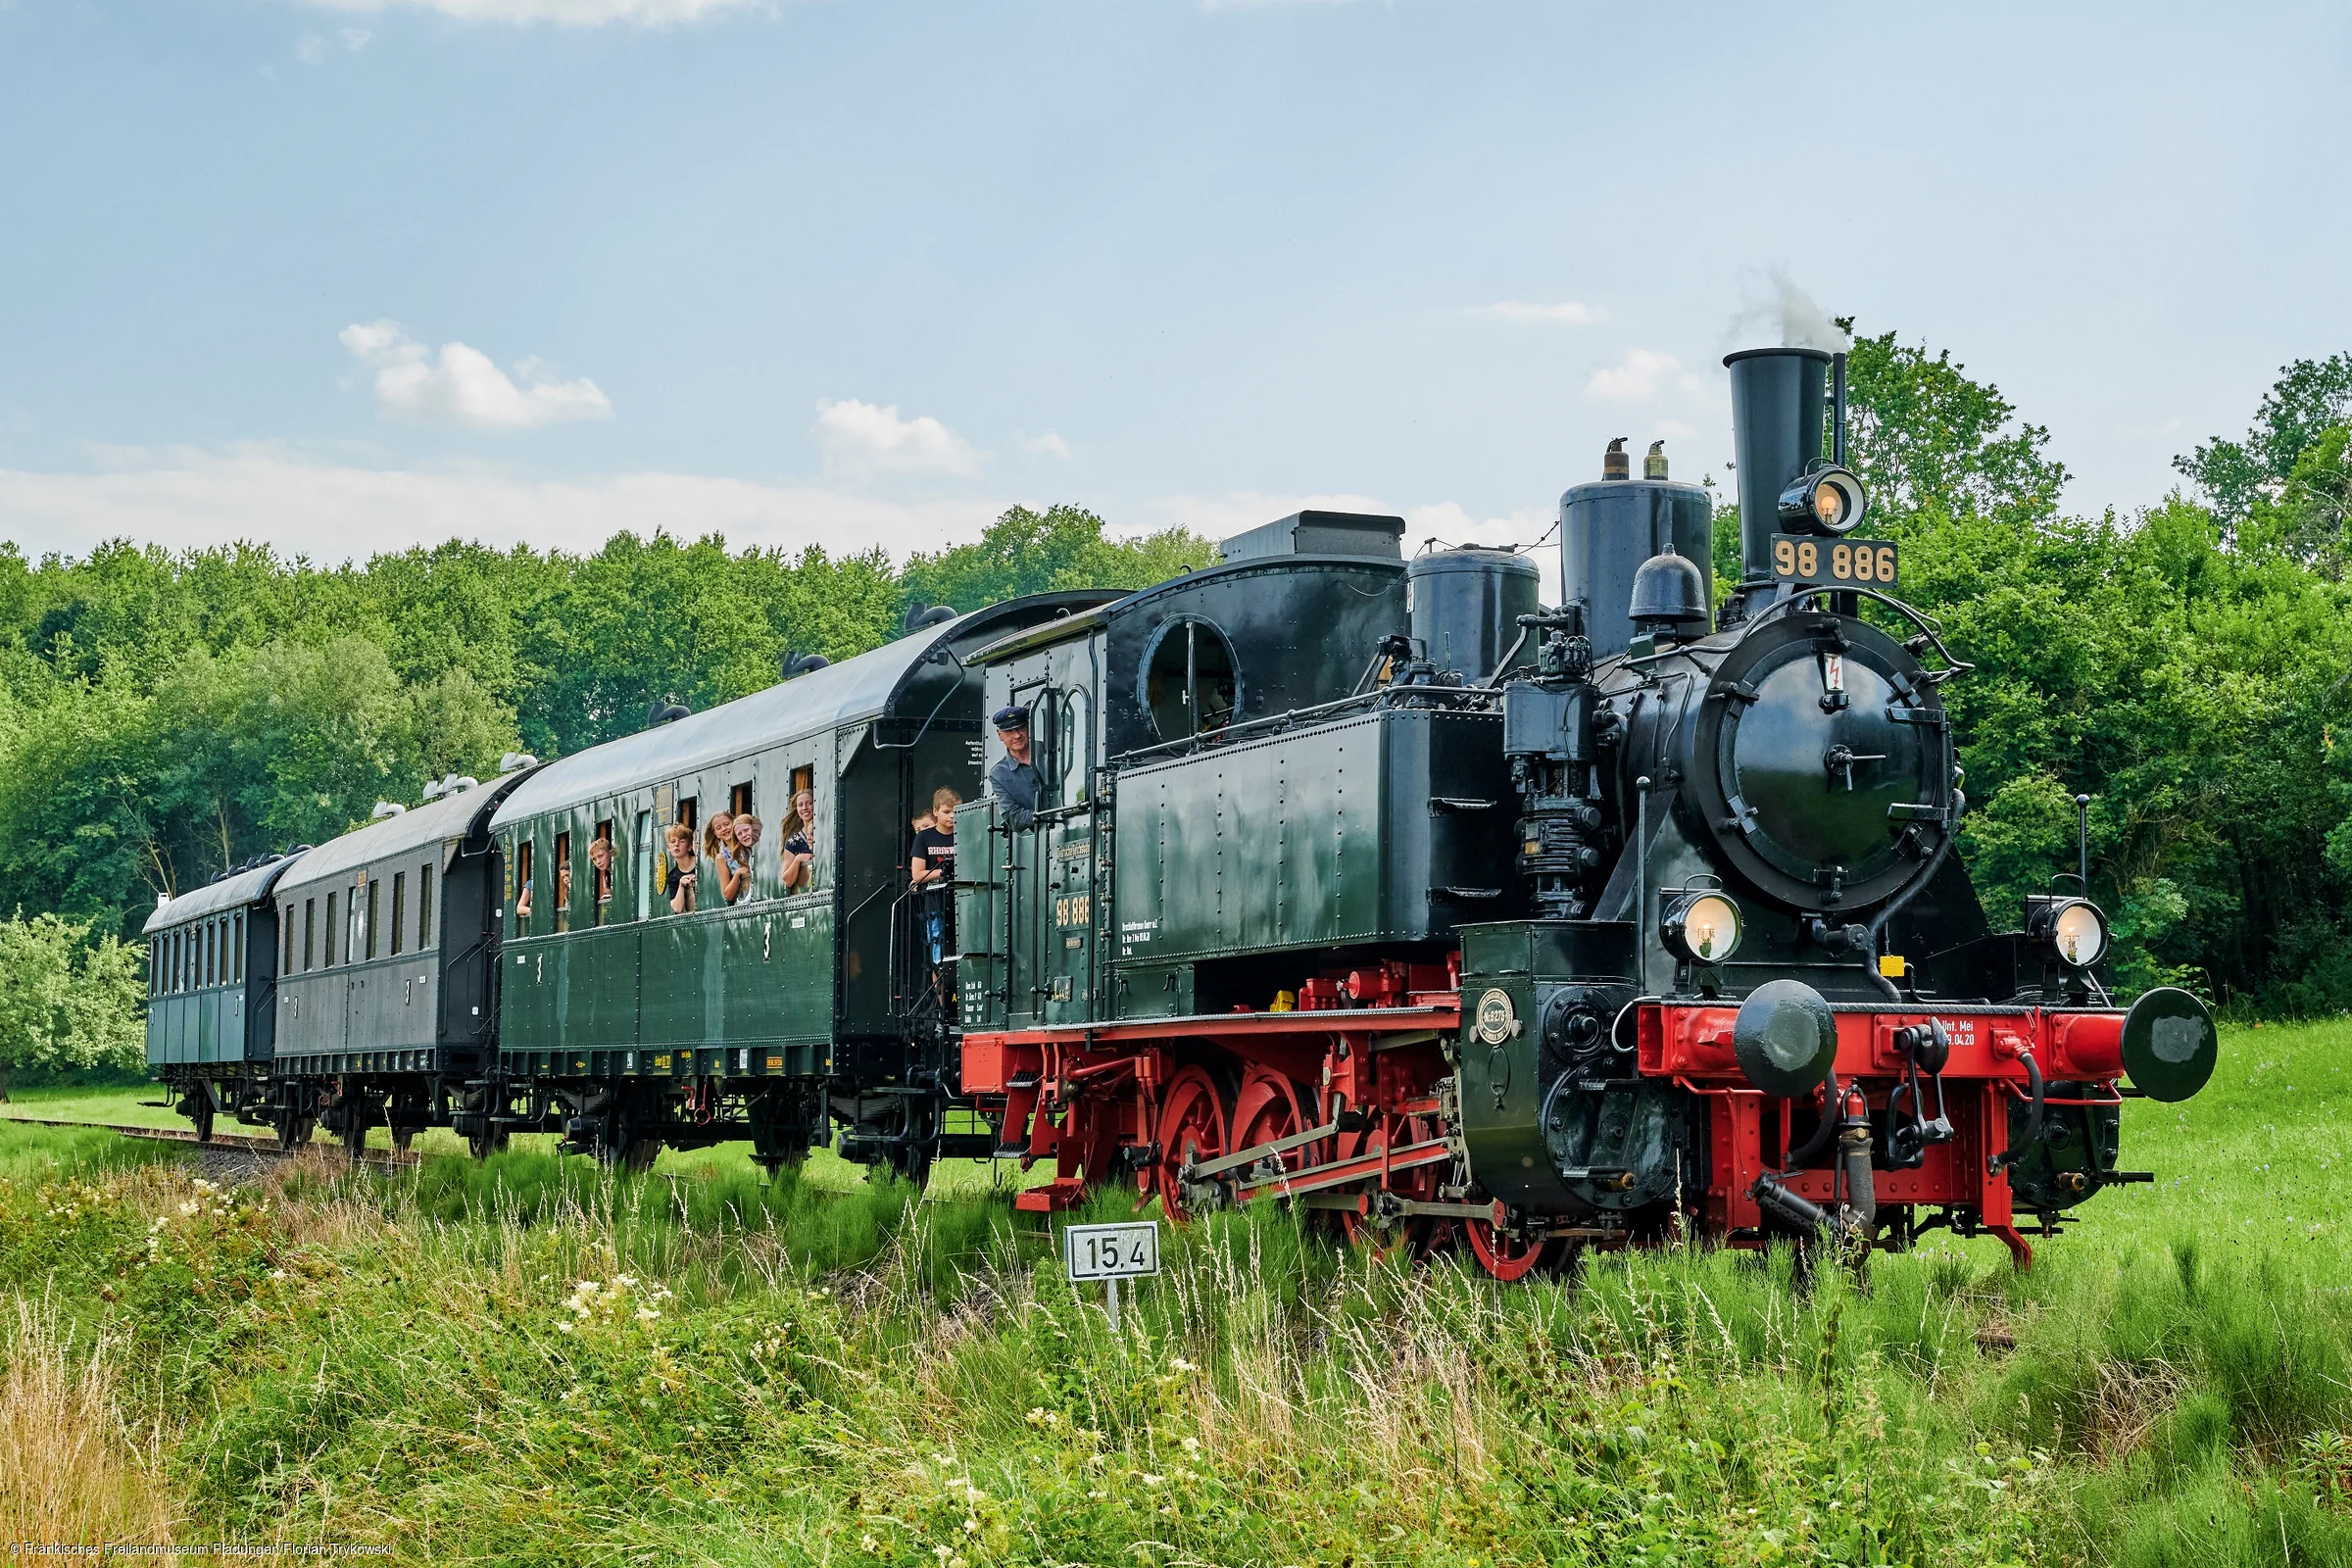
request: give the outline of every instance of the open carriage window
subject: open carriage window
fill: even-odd
[[[614,822],[610,819],[597,821],[588,854],[591,875],[593,924],[600,926],[605,925],[613,894],[615,864]]]
[[[390,954],[396,957],[403,952],[406,932],[406,872],[394,872],[391,905],[391,925],[389,947]]]
[[[523,839],[516,844],[514,873],[517,891],[514,906],[513,934],[519,937],[529,933],[533,891],[534,852],[535,846],[529,839]]]
[[[555,931],[567,932],[571,926],[570,908],[572,888],[571,856],[571,835],[568,831],[556,833],[554,841],[555,884],[553,907]]]
[[[420,867],[417,887],[418,916],[417,946],[420,951],[430,947],[432,938],[433,895],[433,866],[428,862]]]

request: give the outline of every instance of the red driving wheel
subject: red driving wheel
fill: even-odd
[[[1288,1078],[1254,1066],[1245,1076],[1232,1116],[1233,1139],[1230,1148],[1235,1152],[1296,1134],[1305,1126],[1297,1086]],[[1309,1150],[1301,1147],[1275,1157],[1286,1170],[1298,1170],[1308,1162]]]
[[[1484,1269],[1494,1278],[1506,1283],[1522,1280],[1539,1267],[1552,1250],[1553,1245],[1549,1237],[1515,1237],[1497,1230],[1487,1220],[1471,1219],[1464,1223],[1471,1250]]]
[[[1210,1076],[1200,1066],[1188,1066],[1173,1075],[1160,1098],[1152,1140],[1158,1147],[1158,1161],[1144,1172],[1147,1199],[1152,1191],[1157,1191],[1169,1219],[1183,1222],[1193,1217],[1184,1206],[1179,1188],[1179,1174],[1189,1160],[1214,1158],[1229,1151],[1229,1116],[1222,1097]]]
[[[1409,1216],[1399,1230],[1384,1231],[1366,1217],[1343,1210],[1339,1217],[1349,1242],[1374,1247],[1386,1253],[1400,1243],[1409,1248],[1411,1257],[1425,1257],[1444,1245],[1449,1236],[1451,1221],[1436,1216]],[[1340,1135],[1338,1158],[1344,1160],[1425,1142],[1435,1137],[1434,1124],[1425,1118],[1389,1115],[1362,1132]],[[1446,1165],[1429,1165],[1392,1174],[1388,1189],[1408,1200],[1435,1200]]]

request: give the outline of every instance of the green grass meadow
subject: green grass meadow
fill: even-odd
[[[1798,1292],[1787,1260],[1705,1250],[1588,1258],[1576,1276],[1506,1289],[1450,1260],[1418,1268],[1346,1250],[1272,1207],[1168,1234],[1164,1275],[1132,1294],[1121,1334],[1062,1279],[1042,1221],[1011,1213],[1005,1177],[958,1164],[921,1194],[821,1156],[771,1185],[733,1147],[664,1159],[638,1179],[522,1146],[485,1164],[432,1152],[414,1172],[354,1174],[323,1150],[229,1191],[200,1186],[184,1150],[74,1129],[0,1125],[0,1528],[13,1540],[365,1546],[412,1562],[926,1565],[1371,1565],[1939,1563],[2287,1564],[2352,1562],[2352,1023],[2228,1030],[2217,1081],[2188,1105],[2128,1104],[2124,1162],[2159,1182],[2106,1193],[2020,1277],[1996,1244],[1941,1242]],[[150,1090],[17,1097],[16,1113],[113,1120]],[[1130,1202],[1106,1196],[1086,1218],[1125,1217]]]

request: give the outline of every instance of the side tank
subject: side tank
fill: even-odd
[[[1601,480],[1569,488],[1561,500],[1564,604],[1582,604],[1593,660],[1601,660],[1626,651],[1637,632],[1627,614],[1635,574],[1644,560],[1670,550],[1694,562],[1711,584],[1713,508],[1709,493],[1701,486],[1669,482],[1665,456],[1653,449],[1642,479],[1631,479],[1625,454],[1612,444]],[[1713,628],[1706,618],[1686,622],[1679,630],[1686,640],[1704,636]]]
[[[1517,618],[1540,612],[1540,572],[1534,564],[1507,551],[1464,548],[1418,556],[1406,570],[1406,597],[1411,635],[1425,657],[1443,670],[1458,671],[1467,683],[1482,683],[1494,675],[1520,636]],[[1515,665],[1529,662],[1525,647],[1512,659]]]

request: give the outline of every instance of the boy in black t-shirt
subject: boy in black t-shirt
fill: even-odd
[[[953,902],[949,891],[955,879],[954,817],[961,797],[954,789],[943,787],[935,791],[932,803],[932,824],[916,832],[909,868],[912,887],[937,889],[929,898],[925,921],[931,963],[940,964],[952,939]]]

